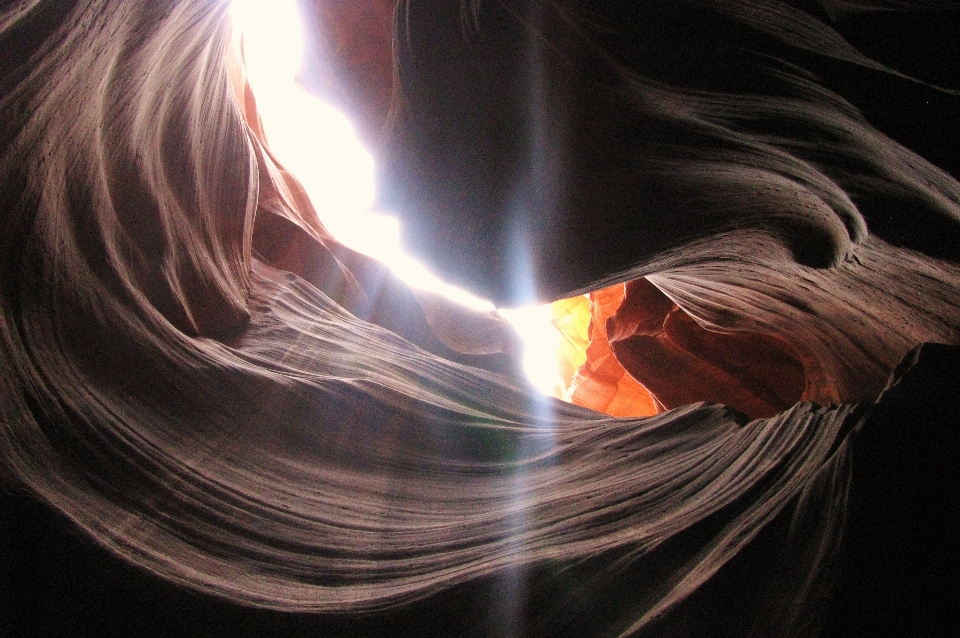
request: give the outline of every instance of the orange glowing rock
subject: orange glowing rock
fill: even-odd
[[[588,323],[585,331],[587,338],[583,342],[582,362],[572,378],[568,392],[569,400],[576,404],[615,416],[650,416],[659,412],[655,399],[641,384],[631,377],[615,357],[607,340],[606,321],[615,314],[624,298],[624,284],[619,284],[576,298],[578,307],[589,306],[589,314],[582,312]],[[572,300],[564,300],[556,304],[569,304]]]
[[[615,416],[644,416],[689,403],[705,401],[727,404],[754,418],[773,415],[800,400],[806,383],[803,365],[784,341],[770,335],[745,332],[723,333],[705,329],[645,278],[553,303],[554,323],[565,337],[559,358],[565,400]]]
[[[775,336],[746,332],[719,332],[705,329],[645,278],[626,283],[623,302],[606,324],[610,348],[624,368],[654,394],[662,406],[670,408],[699,401],[715,402],[732,406],[754,418],[772,416],[801,399],[805,385],[804,368],[788,344]]]

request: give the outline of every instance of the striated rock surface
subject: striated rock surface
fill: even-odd
[[[326,233],[299,187],[265,148],[223,0],[15,0],[0,7],[0,471],[4,485],[141,573],[244,608],[311,614],[342,629],[355,620],[368,634],[389,633],[441,609],[440,635],[690,635],[704,629],[731,636],[814,634],[829,621],[830,596],[836,564],[854,572],[864,560],[841,561],[851,486],[890,485],[858,478],[857,467],[883,472],[855,453],[871,425],[869,414],[897,362],[920,341],[957,343],[960,324],[960,184],[876,127],[833,86],[840,75],[953,96],[899,75],[848,46],[831,21],[866,10],[927,7],[927,2],[790,3],[766,0],[610,4],[533,2],[516,9],[494,2],[399,4],[393,120],[383,144],[385,194],[414,225],[413,243],[445,274],[501,301],[528,293],[547,300],[626,283],[624,302],[598,311],[594,335],[604,334],[617,360],[674,409],[646,418],[616,418],[538,395],[515,378],[508,354],[483,346],[488,324],[457,333],[378,264],[342,248]],[[914,433],[909,402],[895,392],[879,400],[883,431]],[[638,48],[650,66],[639,68],[629,34],[638,15],[665,35]],[[857,501],[858,539],[881,533],[864,512],[868,498]],[[927,554],[952,557],[947,531]],[[662,49],[690,62],[674,69],[654,54]],[[933,483],[948,501],[954,493],[949,472]],[[4,533],[18,524],[5,510]]]

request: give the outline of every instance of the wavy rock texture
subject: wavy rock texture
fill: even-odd
[[[297,185],[264,149],[232,36],[225,1],[18,0],[0,8],[0,367],[0,465],[6,483],[39,499],[112,554],[168,581],[251,607],[345,615],[374,610],[413,615],[450,591],[467,597],[494,582],[489,619],[444,633],[556,635],[627,635],[681,635],[710,625],[709,600],[763,601],[726,626],[730,635],[814,634],[822,624],[847,510],[856,427],[870,404],[821,407],[806,401],[752,422],[727,407],[696,402],[647,419],[618,419],[537,395],[510,376],[510,358],[465,360],[436,337],[414,296],[374,262],[355,256],[328,236]],[[793,97],[672,88],[619,70],[588,46],[578,56],[547,59],[542,78],[582,124],[558,165],[535,165],[516,210],[574,211],[566,218],[523,218],[517,227],[548,242],[530,253],[539,294],[556,296],[642,277],[704,329],[754,334],[747,351],[775,351],[790,387],[766,386],[784,404],[799,390],[795,361],[804,368],[802,398],[834,404],[875,397],[898,359],[919,341],[957,342],[960,273],[955,258],[960,187],[956,180],[869,126],[851,106],[798,71],[784,81]],[[471,233],[504,207],[478,197],[461,170],[482,150],[484,171],[528,166],[511,154],[442,135],[469,114],[435,117],[450,73],[400,51],[399,77],[406,101],[387,146],[396,200],[419,182],[420,216],[447,205],[465,239],[457,245],[464,264],[472,265]],[[825,23],[784,3],[689,3],[788,46],[867,67]],[[556,50],[586,41],[570,6],[541,4]],[[430,39],[440,57],[463,40],[441,22],[407,34],[411,45]],[[573,62],[593,69],[595,98],[579,84],[558,81]],[[512,273],[476,267],[477,280],[503,298]],[[754,550],[779,559],[744,577],[736,566]],[[511,13],[476,3],[471,14],[479,28],[488,14],[517,29]],[[649,137],[639,157],[631,139],[604,151],[624,130]],[[891,229],[934,224],[939,242]],[[672,344],[697,332],[667,322],[663,327]],[[545,148],[570,123],[562,119],[544,129]],[[489,232],[487,253],[509,245],[511,236]],[[422,242],[440,246],[450,228],[439,224]],[[465,77],[491,79],[483,66],[460,69]],[[828,3],[833,12],[858,10],[867,3]],[[423,5],[402,4],[413,28]],[[684,342],[703,360],[710,344]],[[544,175],[558,190],[540,191]]]

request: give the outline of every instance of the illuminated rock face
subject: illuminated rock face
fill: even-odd
[[[775,337],[742,332],[722,333],[705,330],[644,278],[627,283],[625,297],[615,316],[608,320],[607,333],[613,351],[627,371],[653,393],[666,409],[704,400],[733,406],[754,418],[773,415],[796,403],[802,396],[805,386],[804,368],[784,342]]]
[[[797,403],[774,416],[752,420],[722,405],[696,403],[645,419],[615,419],[581,407],[545,399],[507,376],[457,362],[441,347],[411,292],[329,238],[295,181],[271,160],[259,133],[223,2],[94,0],[82,3],[6,3],[0,11],[0,466],[3,478],[59,512],[102,547],[158,577],[244,605],[330,615],[393,609],[401,616],[444,594],[506,584],[508,592],[489,619],[534,635],[574,635],[584,617],[599,634],[682,634],[693,625],[714,626],[715,602],[742,602],[727,635],[798,635],[820,626],[832,561],[840,548],[862,417],[898,359],[919,341],[957,342],[960,273],[956,261],[958,182],[869,126],[850,106],[803,74],[764,76],[781,93],[722,92],[626,78],[585,43],[566,17],[541,4],[556,45],[538,67],[481,56],[470,66],[449,55],[467,42],[482,54],[510,49],[500,38],[526,32],[495,6],[479,3],[465,25],[440,2],[433,14],[411,1],[409,51],[399,51],[403,97],[382,150],[390,165],[381,178],[419,229],[419,247],[445,270],[504,300],[532,288],[545,299],[627,282],[626,300],[603,325],[620,360],[644,379],[651,351],[665,362],[645,381],[654,387],[664,369],[702,371],[693,389],[653,388],[670,404],[704,393],[754,414],[768,414],[798,397],[826,404],[869,398],[862,406]],[[771,0],[728,3],[679,3],[766,35],[748,38],[854,65],[870,65],[840,44],[824,23]],[[477,31],[492,17],[504,31]],[[487,96],[504,109],[486,111]]]
[[[588,328],[588,340],[584,348],[585,361],[578,368],[573,376],[569,398],[573,403],[616,416],[647,416],[657,414],[660,410],[649,390],[638,382],[623,366],[612,351],[607,328],[609,319],[616,313],[624,299],[624,285],[617,285],[589,293],[590,314]]]

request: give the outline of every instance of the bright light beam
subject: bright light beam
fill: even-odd
[[[553,313],[550,304],[514,309],[498,309],[499,314],[509,321],[518,332],[524,343],[524,355],[523,366],[528,379],[541,393],[559,398],[564,398],[559,368],[558,358],[561,347],[562,335],[553,323]]]
[[[303,90],[295,81],[303,51],[303,32],[295,0],[232,0],[233,25],[242,33],[246,69],[270,148],[283,165],[301,182],[324,225],[343,244],[383,262],[400,278],[413,287],[440,293],[454,301],[478,310],[494,310],[494,304],[443,282],[418,262],[401,251],[399,221],[370,209],[375,199],[374,161],[372,157],[359,141],[348,119],[332,107]],[[553,395],[559,378],[557,358],[560,335],[552,323],[549,305],[499,312],[517,328],[526,346],[524,365],[531,382],[545,394]]]

